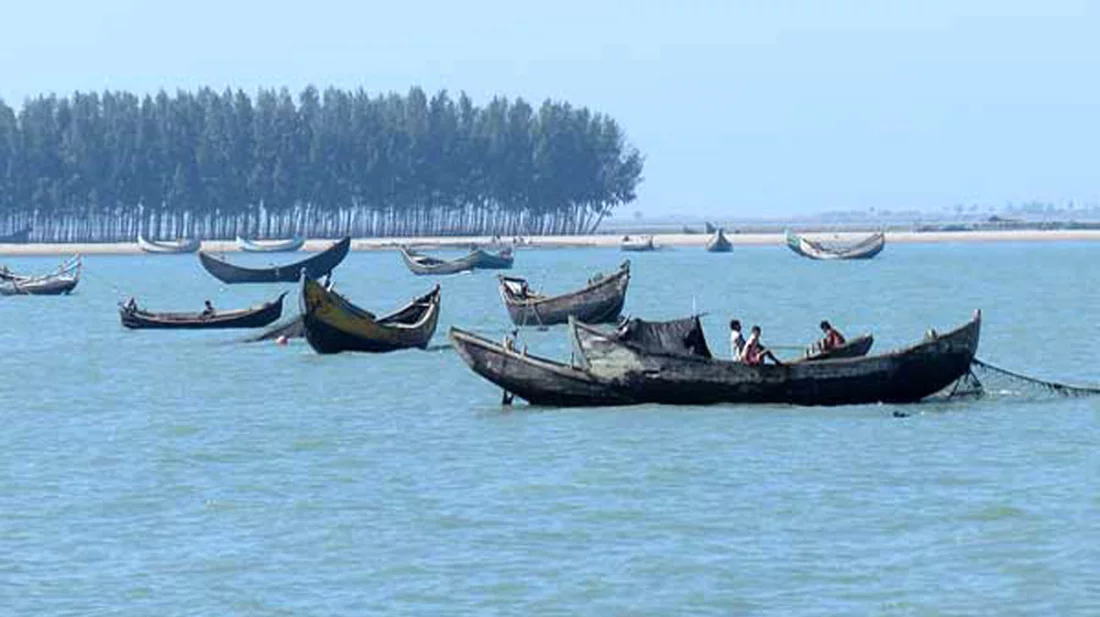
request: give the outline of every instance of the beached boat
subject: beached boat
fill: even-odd
[[[702,354],[655,351],[618,331],[608,333],[571,319],[570,330],[576,351],[584,367],[594,376],[634,400],[675,404],[743,403],[781,403],[801,405],[838,405],[882,402],[895,403],[915,402],[941,391],[967,373],[979,344],[981,315],[976,311],[970,322],[943,335],[930,331],[923,341],[902,350],[879,355],[782,364],[752,365],[712,358]]]
[[[479,248],[475,248],[472,253],[473,260],[475,269],[508,269],[512,268],[514,261],[514,254],[511,248],[505,248],[494,254]]]
[[[872,334],[866,334],[848,340],[845,344],[828,350],[822,350],[816,346],[809,348],[804,357],[796,361],[800,362],[808,362],[832,359],[858,357],[867,355],[873,345],[874,340]]]
[[[705,246],[706,251],[711,252],[728,252],[732,251],[733,245],[726,237],[723,229],[719,228],[707,242]]]
[[[391,314],[380,318],[365,310],[356,306],[339,294],[314,280],[306,278],[302,281],[303,330],[308,343],[319,353],[325,354],[346,351],[385,352],[409,348],[426,348],[435,332],[440,310],[440,289],[437,284],[433,290]]]
[[[827,243],[808,239],[788,230],[786,236],[787,246],[794,252],[805,257],[818,260],[842,260],[869,259],[881,252],[885,244],[885,235],[881,232],[877,232],[862,240],[852,243]]]
[[[249,252],[265,253],[280,252],[291,252],[298,251],[304,245],[305,239],[300,237],[293,237],[288,239],[278,240],[249,240],[238,236],[236,239],[236,244],[242,251]]]
[[[590,406],[631,404],[631,400],[584,370],[572,366],[514,350],[472,333],[452,327],[449,336],[458,354],[474,372],[508,392],[536,405],[565,406]]]
[[[43,275],[22,275],[12,272],[5,267],[0,267],[0,295],[6,296],[25,295],[67,295],[73,291],[79,282],[82,269],[82,257],[77,255],[62,263],[56,271]]]
[[[639,252],[654,251],[655,247],[652,236],[635,236],[637,237],[624,236],[621,241],[620,246],[622,251]]]
[[[284,291],[276,300],[246,309],[215,311],[211,313],[196,313],[174,312],[157,313],[138,308],[135,304],[121,304],[119,310],[122,325],[131,329],[215,329],[238,328],[257,328],[266,326],[278,320],[282,314]]]
[[[201,246],[201,240],[197,239],[182,239],[170,241],[160,241],[148,240],[139,234],[137,242],[142,251],[155,254],[181,254],[192,253],[198,250]]]
[[[24,244],[28,242],[32,228],[28,226],[6,235],[0,235],[0,244]]]
[[[609,276],[598,275],[589,281],[586,287],[573,292],[555,296],[540,295],[531,291],[527,282],[524,278],[499,276],[499,291],[513,324],[524,326],[539,326],[566,323],[571,316],[585,323],[604,323],[617,321],[623,307],[630,278],[630,261],[625,261],[615,273]]]
[[[304,272],[308,278],[318,278],[327,274],[343,261],[350,249],[351,237],[346,237],[327,249],[306,259],[286,265],[263,268],[252,268],[235,265],[203,252],[199,252],[199,258],[204,268],[216,278],[228,284],[253,283],[298,282]]]
[[[402,259],[412,273],[418,275],[448,275],[468,271],[474,269],[478,258],[474,253],[452,260],[445,260],[425,255],[404,247],[400,247]]]

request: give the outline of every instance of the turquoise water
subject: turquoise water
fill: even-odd
[[[259,302],[293,286],[221,286],[201,270],[194,256],[86,258],[87,276],[71,298],[0,298],[0,373],[5,394],[0,493],[0,615],[734,615],[1100,615],[1100,434],[1097,399],[989,399],[913,405],[902,420],[886,405],[835,408],[651,406],[584,410],[502,409],[497,389],[475,377],[444,344],[451,323],[500,336],[509,325],[489,271],[443,278],[443,313],[434,351],[320,357],[305,345],[239,344],[243,332],[128,332],[120,327],[114,303],[125,292],[153,309],[199,309],[205,297],[225,308]],[[878,350],[905,345],[929,328],[948,329],[984,308],[981,358],[1062,382],[1098,383],[1100,280],[1098,244],[892,245],[874,262],[820,263],[799,259],[782,248],[739,248],[728,256],[683,249],[636,255],[627,313],[658,319],[702,311],[714,351],[726,351],[725,322],[733,315],[763,326],[765,342],[795,345],[815,338],[817,321],[827,317],[849,334],[873,330]],[[336,285],[366,309],[385,311],[428,289],[432,280],[409,275],[396,253],[356,253],[335,272]],[[515,272],[554,292],[574,287],[595,271],[615,268],[624,256],[615,250],[520,251]],[[569,357],[562,328],[523,336],[533,352]],[[58,259],[6,258],[13,269],[47,269]],[[233,256],[260,265],[269,256]]]

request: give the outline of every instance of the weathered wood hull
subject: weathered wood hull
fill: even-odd
[[[894,403],[916,402],[944,389],[967,372],[977,350],[980,332],[980,312],[972,321],[949,333],[929,338],[907,349],[883,355],[785,364],[754,366],[723,360],[645,352],[583,324],[572,322],[570,329],[576,349],[592,374],[634,399],[650,402],[677,404],[746,403],[779,403],[801,405],[839,405],[883,402]]]
[[[868,334],[853,338],[844,345],[836,348],[825,351],[816,351],[797,361],[800,362],[809,362],[834,359],[860,357],[868,354],[873,344],[874,340],[872,335]]]
[[[472,254],[474,261],[474,269],[512,269],[514,262],[514,253],[510,250],[506,249],[495,254],[479,249],[475,249]]]
[[[474,269],[476,260],[475,253],[455,260],[443,260],[423,255],[401,246],[401,256],[408,269],[414,274],[423,276],[430,275],[448,275],[468,271]]]
[[[11,280],[0,282],[0,295],[6,296],[29,295],[67,295],[73,291],[79,282],[79,273],[72,275],[46,276],[21,281]]]
[[[183,254],[192,253],[198,251],[201,246],[201,240],[197,239],[183,239],[172,241],[158,241],[148,240],[139,234],[137,242],[141,250],[147,253],[158,254]]]
[[[426,348],[436,330],[440,306],[440,290],[438,284],[433,290],[390,315],[380,318],[356,306],[335,292],[327,289],[315,280],[303,278],[302,297],[302,324],[305,337],[315,351],[325,354],[353,351],[379,353],[411,348]]]
[[[283,302],[286,293],[284,292],[275,300],[253,309],[219,312],[211,316],[204,316],[200,313],[154,313],[143,311],[132,311],[120,306],[120,318],[123,326],[132,329],[211,329],[258,328],[266,326],[278,320],[282,314]]]
[[[818,260],[850,260],[871,259],[880,253],[885,245],[885,237],[883,233],[876,233],[861,241],[849,245],[828,247],[820,243],[809,240],[793,233],[787,232],[787,245],[795,253],[808,258]]]
[[[449,336],[458,354],[474,372],[491,382],[534,405],[561,406],[598,406],[631,404],[631,400],[616,391],[587,372],[568,365],[506,349],[501,345],[471,333],[452,327]]]
[[[551,297],[523,298],[510,293],[505,279],[501,278],[499,288],[500,294],[513,324],[524,326],[540,326],[567,323],[571,316],[584,323],[612,323],[618,320],[624,306],[630,278],[629,262],[625,262],[617,273],[597,281],[578,291]]]
[[[286,265],[267,268],[251,268],[238,266],[216,258],[204,252],[198,253],[202,266],[213,276],[226,284],[296,282],[301,278],[303,270],[307,278],[319,278],[329,273],[344,260],[350,250],[351,238],[346,237],[324,251],[306,259]]]
[[[295,252],[302,248],[305,242],[305,238],[295,237],[283,240],[271,240],[265,241],[249,240],[238,236],[236,239],[236,244],[242,251],[249,252],[263,253],[286,252]]]
[[[731,252],[733,248],[732,244],[726,237],[723,230],[720,227],[707,242],[705,248],[709,252]]]

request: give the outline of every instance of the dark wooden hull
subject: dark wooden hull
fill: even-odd
[[[390,315],[380,318],[354,305],[340,295],[311,279],[303,279],[302,294],[302,325],[305,337],[312,348],[319,353],[326,354],[350,351],[379,353],[411,348],[426,348],[436,330],[440,307],[440,290],[438,284],[433,290]]]
[[[0,295],[6,296],[27,295],[67,295],[73,291],[79,282],[79,274],[75,275],[47,276],[20,281],[12,280],[0,282]]]
[[[143,311],[130,311],[124,307],[120,307],[120,317],[123,326],[132,329],[219,329],[242,328],[258,328],[266,326],[278,320],[282,313],[283,303],[285,292],[275,300],[253,309],[219,312],[205,318],[199,313],[154,313]]]
[[[630,277],[629,262],[625,262],[617,273],[590,284],[581,290],[557,296],[525,299],[510,293],[505,278],[501,279],[499,288],[502,299],[513,323],[522,326],[540,326],[567,323],[571,316],[585,323],[612,323],[618,320],[624,305]]]
[[[797,361],[804,362],[809,362],[833,359],[860,357],[867,355],[873,345],[874,340],[872,335],[868,334],[850,339],[846,344],[836,348],[825,351],[816,351]]]
[[[203,267],[213,276],[226,284],[296,282],[301,278],[303,270],[308,278],[320,278],[327,274],[343,261],[350,249],[351,237],[346,237],[324,251],[301,261],[281,266],[266,268],[251,268],[234,265],[203,252],[198,253]]]
[[[474,372],[491,382],[534,405],[563,406],[597,406],[630,404],[632,401],[585,371],[557,362],[508,350],[501,345],[471,333],[452,327],[449,336],[458,354]]]
[[[195,239],[184,239],[172,241],[158,241],[148,240],[139,234],[137,241],[141,250],[147,253],[158,254],[184,254],[196,252],[201,248],[201,240]]]
[[[881,232],[873,234],[862,241],[847,245],[830,247],[802,237],[796,234],[788,232],[787,237],[787,246],[795,253],[808,258],[818,260],[852,260],[871,259],[880,253],[885,245],[885,236]]]
[[[503,250],[495,254],[479,249],[473,251],[474,269],[512,269],[514,262],[514,253],[509,250]]]
[[[977,349],[980,333],[980,312],[973,320],[952,332],[927,339],[907,349],[883,355],[785,364],[752,366],[732,361],[646,352],[617,341],[596,329],[576,322],[570,323],[575,348],[592,374],[634,399],[649,402],[676,404],[746,403],[777,403],[801,405],[832,405],[916,402],[942,390],[967,373]]]
[[[476,258],[474,253],[455,260],[443,260],[423,255],[402,247],[400,250],[403,261],[412,273],[418,275],[448,275],[468,271],[474,269]]]
[[[295,252],[302,248],[305,242],[304,238],[295,237],[283,240],[255,241],[237,237],[236,244],[242,251],[260,253],[291,252]]]
[[[713,236],[707,242],[705,248],[707,252],[731,252],[733,248],[732,243],[726,238],[722,229],[718,229]]]
[[[11,234],[0,236],[0,244],[24,244],[28,242],[32,230],[30,227],[26,227]]]

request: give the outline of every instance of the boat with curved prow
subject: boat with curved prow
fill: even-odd
[[[235,241],[239,249],[246,252],[263,253],[286,252],[295,252],[302,248],[305,242],[305,238],[295,237],[279,240],[250,240],[237,236]]]
[[[282,314],[283,302],[286,291],[276,299],[258,306],[245,309],[218,311],[208,314],[175,312],[157,313],[138,308],[136,305],[120,305],[119,310],[121,322],[124,327],[132,329],[217,329],[240,328],[258,328],[266,326],[278,320]]]
[[[386,352],[410,348],[426,349],[434,333],[438,322],[441,296],[438,284],[429,293],[413,300],[401,309],[381,318],[353,304],[341,295],[312,279],[302,278],[302,325],[306,339],[314,350],[323,354],[337,353],[345,351]]]
[[[467,331],[452,327],[448,335],[458,354],[473,371],[487,380],[534,405],[563,406],[596,406],[633,404],[632,400],[602,382],[583,369],[514,350]]]
[[[201,240],[197,239],[181,239],[170,241],[159,241],[149,240],[138,234],[137,242],[141,250],[147,253],[158,254],[182,254],[193,253],[199,250],[201,246]]]
[[[412,273],[418,275],[448,275],[473,270],[476,266],[477,257],[475,253],[453,260],[446,260],[422,254],[403,246],[399,248],[403,261]]]
[[[476,247],[472,253],[473,260],[475,269],[512,269],[514,261],[514,254],[511,248],[506,247],[495,254]]]
[[[647,252],[656,250],[652,236],[649,235],[645,236],[637,236],[632,238],[631,236],[624,236],[620,242],[620,247],[622,251],[633,252]]]
[[[869,259],[874,257],[882,251],[885,245],[885,236],[883,232],[876,232],[864,239],[853,243],[827,243],[811,240],[788,230],[786,234],[786,244],[795,253],[805,257],[817,260],[846,260]]]
[[[709,252],[731,252],[733,248],[732,244],[726,237],[722,228],[718,228],[717,230],[711,238],[709,238],[705,246],[705,250]]]
[[[327,249],[306,259],[286,265],[263,268],[253,268],[235,265],[204,252],[198,254],[203,267],[213,276],[226,284],[296,282],[301,278],[303,271],[308,278],[319,278],[329,273],[344,260],[350,250],[351,238],[346,237]]]
[[[69,295],[79,283],[82,270],[82,259],[81,255],[76,255],[61,264],[56,271],[43,275],[22,275],[12,272],[5,267],[0,267],[0,295],[5,296],[32,295]]]
[[[616,322],[624,305],[630,277],[630,260],[623,262],[617,272],[608,276],[596,275],[583,289],[556,296],[544,296],[530,291],[526,278],[499,276],[499,292],[513,323],[522,326],[539,326],[566,323],[571,315],[584,323],[601,323]]]
[[[879,355],[781,364],[751,365],[695,355],[652,350],[608,332],[571,320],[570,331],[576,351],[588,372],[635,400],[671,404],[752,403],[776,403],[802,405],[832,405],[915,402],[939,392],[966,374],[977,350],[980,336],[981,312],[977,311],[969,322],[945,334],[930,331],[924,340],[905,349]]]

